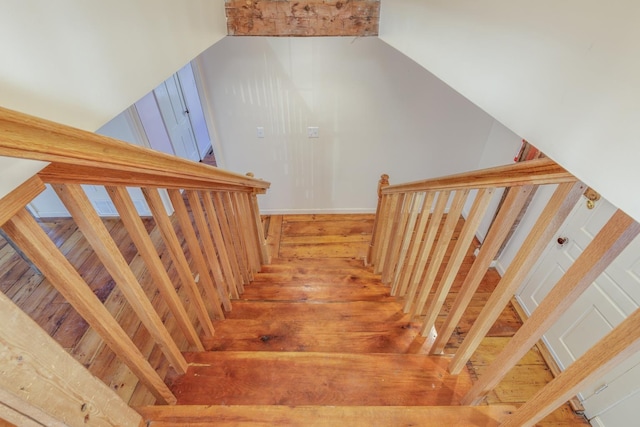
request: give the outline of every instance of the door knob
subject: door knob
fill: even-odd
[[[562,246],[563,245],[567,243],[569,239],[566,237],[560,237],[557,239],[557,243]]]

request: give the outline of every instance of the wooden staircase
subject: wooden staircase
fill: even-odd
[[[266,240],[256,197],[270,188],[268,182],[173,157],[0,108],[0,155],[44,161],[50,164],[0,200],[0,226],[84,321],[132,374],[132,384],[143,386],[159,406],[134,408],[115,392],[121,384],[95,377],[27,314],[33,307],[21,308],[0,292],[0,337],[4,354],[13,354],[0,362],[0,402],[6,410],[0,417],[21,425],[181,425],[499,425],[582,425],[584,421],[565,416],[559,423],[547,424],[543,419],[610,368],[640,349],[639,309],[554,379],[547,379],[529,394],[528,375],[517,370],[547,329],[640,231],[640,225],[621,211],[615,213],[527,321],[510,333],[494,336],[502,312],[511,311],[509,301],[586,187],[549,158],[416,182],[389,186],[385,174],[380,181],[377,214],[331,222],[323,215],[271,222]],[[103,302],[73,264],[74,255],[64,253],[25,208],[44,188],[50,183],[139,322],[141,334],[132,333],[108,301]],[[484,280],[496,255],[537,185],[558,185],[501,279]],[[104,186],[148,271],[134,260],[130,264],[79,184]],[[506,196],[475,258],[474,238],[493,198],[503,188]],[[140,188],[158,227],[151,232],[139,216],[128,192],[131,187]],[[513,389],[522,395],[519,401],[494,399],[514,371]],[[486,353],[485,338],[506,337],[494,353]],[[472,205],[461,227],[464,204]],[[485,360],[475,369],[474,356]],[[165,368],[172,370],[165,383]]]
[[[225,320],[215,321],[216,336],[204,344],[213,351],[185,353],[189,368],[186,374],[169,378],[170,388],[179,401],[177,406],[152,406],[138,409],[150,426],[177,425],[339,425],[496,425],[515,408],[509,405],[460,407],[460,400],[472,385],[472,374],[466,369],[459,376],[447,373],[450,356],[428,356],[428,341],[419,334],[419,324],[411,322],[400,301],[389,294],[389,290],[362,260],[339,256],[363,253],[366,249],[366,239],[356,239],[360,235],[370,235],[373,216],[363,216],[335,216],[331,219],[307,217],[309,224],[331,225],[307,231],[305,243],[276,248],[277,252],[314,258],[274,258],[258,272]],[[342,248],[336,252],[333,242],[342,240]],[[284,243],[292,236],[284,235]]]

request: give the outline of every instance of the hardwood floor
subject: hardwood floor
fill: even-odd
[[[449,376],[445,370],[449,360],[447,356],[425,357],[429,343],[419,335],[418,327],[402,311],[402,302],[389,295],[389,290],[362,260],[367,251],[373,223],[372,215],[291,215],[268,217],[268,241],[272,262],[259,272],[224,320],[215,321],[216,335],[204,345],[214,351],[207,353],[188,353],[189,348],[153,285],[135,248],[118,220],[106,219],[105,223],[171,332],[192,365],[185,377],[175,377],[164,359],[75,225],[69,219],[42,222],[44,228],[161,374],[166,375],[180,403],[242,405],[253,399],[253,404],[308,405],[379,405],[454,405],[522,324],[512,306],[506,308],[460,377]],[[42,276],[36,275],[5,242],[0,240],[0,289],[7,294],[95,375],[101,378],[133,406],[152,405],[154,399],[123,364],[116,361],[113,354]],[[487,405],[511,404],[518,406],[551,379],[551,373],[535,347],[527,355],[487,399]],[[495,271],[489,271],[445,350],[451,353],[459,346],[499,278]],[[589,425],[565,405],[537,425],[543,426]],[[152,219],[146,219],[145,224],[174,283],[180,282]],[[361,377],[344,370],[345,366],[360,366]],[[461,278],[472,260],[472,246],[462,269]],[[450,295],[443,310],[448,310],[455,295]],[[376,363],[371,366],[366,357],[373,354]],[[179,295],[186,301],[185,291],[178,285]],[[285,410],[275,408],[266,412],[277,414]],[[372,378],[379,382],[373,387]]]

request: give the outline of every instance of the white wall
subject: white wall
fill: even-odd
[[[121,112],[201,52],[226,35],[226,24],[223,0],[192,0],[179,2],[168,0],[114,0],[106,2],[89,2],[82,0],[6,0],[0,6],[0,50],[3,54],[0,69],[0,88],[2,106],[91,131],[95,130]]]
[[[583,0],[520,2],[501,0],[462,0],[453,2],[438,0],[383,0],[381,7],[380,38],[409,56],[517,133],[532,143],[636,219],[640,219],[640,198],[630,196],[628,184],[640,181],[640,170],[637,166],[640,150],[638,140],[640,133],[640,57],[637,45],[640,38],[640,3],[635,0],[617,0],[613,1]]]
[[[0,64],[0,106],[88,130],[93,131],[114,117],[201,52],[226,35],[226,23],[223,0],[196,0],[182,1],[160,0],[113,0],[101,2],[78,0],[5,0],[0,5],[0,50],[2,57]],[[14,188],[24,180],[21,174],[16,175],[2,174],[3,187]],[[12,169],[21,171],[34,170],[34,165],[22,160],[11,160]]]
[[[204,89],[213,116],[219,143],[216,154],[228,169],[240,172],[254,172],[256,176],[273,182],[269,193],[260,197],[261,209],[267,212],[357,212],[374,210],[376,202],[376,184],[381,173],[389,173],[392,184],[476,169],[494,124],[493,119],[414,62],[376,38],[252,38],[227,38],[208,49],[197,59]],[[307,126],[320,126],[320,139],[308,139]],[[256,138],[257,126],[265,127],[265,139]],[[516,148],[507,150],[511,159]]]
[[[48,164],[46,162],[36,161],[18,161],[12,158],[0,156],[0,169],[2,172],[2,179],[0,179],[0,199],[9,193],[38,172]]]
[[[475,169],[484,169],[513,163],[518,154],[523,140],[499,122],[494,121],[482,153]],[[482,243],[490,226],[502,196],[504,190],[500,189],[495,192],[487,209],[485,216],[479,225],[476,235]],[[466,217],[471,208],[474,199],[477,192],[473,191],[470,195],[466,204],[463,210],[463,215]]]

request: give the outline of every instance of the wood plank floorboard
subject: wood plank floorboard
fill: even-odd
[[[239,427],[246,426],[333,427],[341,425],[359,427],[418,426],[424,427],[471,426],[493,427],[499,425],[516,407],[504,405],[489,407],[424,407],[372,406],[368,407],[336,406],[329,407],[307,406],[235,406],[157,406],[136,408],[145,420],[153,420],[148,427],[188,426],[192,427],[219,426]]]
[[[216,336],[211,341],[212,351],[297,351],[354,353],[358,354],[375,353],[418,354],[422,351],[425,355],[429,349],[422,349],[425,339],[419,335],[420,325],[416,323],[400,322],[358,321],[290,321],[277,319],[269,320],[241,319],[226,319],[228,320],[215,322]]]
[[[198,405],[203,404],[226,405],[256,404],[262,405],[422,406],[457,405],[461,397],[470,388],[471,380],[468,372],[454,376],[447,374],[448,358],[419,355],[326,353],[300,352],[202,352],[184,354],[190,364],[187,374],[176,379],[171,388],[178,399],[178,404]]]
[[[244,301],[240,300],[234,302],[232,311],[227,316],[228,320],[241,318],[245,319],[266,320],[272,319],[309,321],[310,318],[315,321],[322,320],[365,321],[410,321],[409,315],[402,312],[402,307],[393,303],[381,304],[374,301],[332,302],[284,302]]]
[[[342,285],[333,283],[319,282],[307,282],[303,284],[295,285],[289,285],[277,283],[272,283],[245,287],[245,291],[241,297],[242,301],[321,301],[362,301],[395,302],[395,298],[390,296],[388,289],[380,285],[372,284],[349,283]]]

